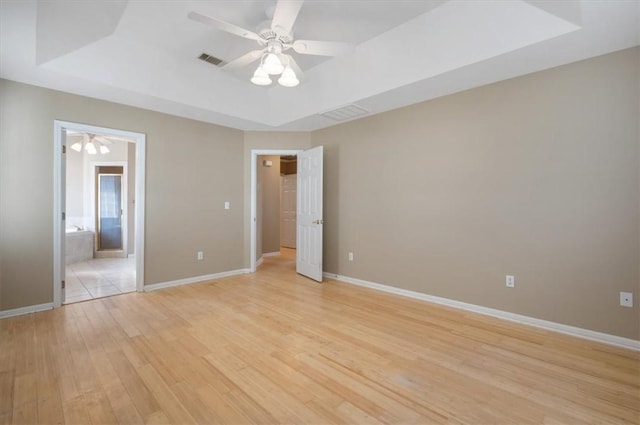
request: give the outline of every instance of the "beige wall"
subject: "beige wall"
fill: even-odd
[[[282,161],[281,159],[281,165],[280,163],[281,170],[280,170],[282,174],[286,175],[295,174],[297,173],[297,160],[289,161]]]
[[[52,216],[53,192],[53,126],[56,119],[140,132],[147,134],[146,177],[146,212],[145,283],[150,284],[243,268],[243,132],[218,126],[46,89],[0,80],[0,269],[0,309],[4,310],[52,302],[53,247]],[[205,261],[196,261],[197,250],[205,251]],[[233,209],[224,211],[224,201],[230,201]]]
[[[106,102],[0,80],[0,310],[52,302],[52,209],[53,119],[59,119],[147,133],[146,284],[249,267],[250,161],[251,149],[303,149],[320,144],[325,145],[325,267],[326,271],[640,340],[640,149],[639,145],[640,49],[636,48],[487,86],[312,133],[244,132]],[[618,307],[618,291],[635,292],[635,308]],[[516,274],[516,289],[504,288],[504,274]],[[205,250],[205,261],[196,262],[195,251]],[[347,262],[348,251],[355,252],[355,262]],[[223,210],[224,200],[232,202],[230,211]]]
[[[244,191],[243,196],[247,201],[244,207],[244,251],[245,255],[244,262],[245,267],[249,267],[250,263],[250,201],[249,203],[251,188],[251,151],[255,149],[294,150],[303,150],[309,148],[311,141],[309,132],[282,132],[246,131],[244,134]],[[257,241],[256,252],[261,248],[261,242]],[[257,255],[256,260],[260,257]]]
[[[84,166],[84,157],[83,152],[77,152],[72,149],[68,149],[66,156],[66,205],[65,203],[67,221],[67,225],[75,225],[75,221],[81,222],[84,215],[84,191],[85,193],[84,178],[85,173]],[[71,146],[68,142],[66,146]],[[82,226],[82,223],[77,224]]]
[[[268,253],[278,252],[280,248],[280,160],[279,156],[266,155],[264,156],[259,156],[258,167],[260,177],[258,186],[261,191],[261,210],[259,214],[259,221],[261,218],[261,227],[257,231],[261,236],[261,254]],[[263,166],[263,160],[267,160],[272,162],[272,167],[267,167]]]
[[[324,257],[325,271],[634,339],[640,339],[640,244],[639,107],[640,49],[636,48],[471,90],[312,133],[312,144],[325,146],[325,212]],[[634,308],[619,307],[619,291],[634,291],[636,299]],[[515,274],[516,289],[505,288],[505,274]],[[348,252],[354,251],[355,262],[347,262]]]

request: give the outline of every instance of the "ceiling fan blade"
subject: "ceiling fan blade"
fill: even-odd
[[[276,5],[271,27],[274,31],[283,33],[286,35],[290,34],[292,28],[295,22],[304,0],[279,0]]]
[[[133,140],[131,139],[113,135],[104,135],[99,137],[106,138],[113,142],[114,141],[120,141],[129,142],[133,142]]]
[[[352,43],[339,42],[304,40],[296,40],[291,46],[293,50],[300,54],[328,56],[342,56],[353,52],[355,47]]]
[[[195,21],[205,24],[222,31],[241,37],[258,41],[263,41],[260,36],[253,32],[230,23],[206,16],[193,11],[188,13],[188,18]]]
[[[262,50],[255,50],[248,53],[236,59],[221,67],[223,69],[226,71],[233,71],[240,68],[245,66],[261,58],[266,49]]]
[[[101,136],[97,136],[93,139],[101,143],[106,145],[110,145],[114,143],[113,142],[105,137]]]

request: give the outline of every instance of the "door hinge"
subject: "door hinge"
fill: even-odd
[[[66,145],[62,145],[62,153],[65,154],[66,154]]]
[[[62,280],[61,283],[61,288],[64,289],[66,288],[66,284],[65,280]]]
[[[65,221],[66,219],[66,213],[64,212],[62,212],[62,221]]]

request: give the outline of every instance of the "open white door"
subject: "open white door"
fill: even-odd
[[[297,272],[322,283],[323,255],[323,147],[319,146],[298,154],[297,166],[297,255],[296,268]]]

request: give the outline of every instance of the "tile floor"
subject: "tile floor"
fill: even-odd
[[[66,291],[65,304],[136,291],[135,258],[131,258],[109,258],[93,259],[86,261],[66,265]]]

